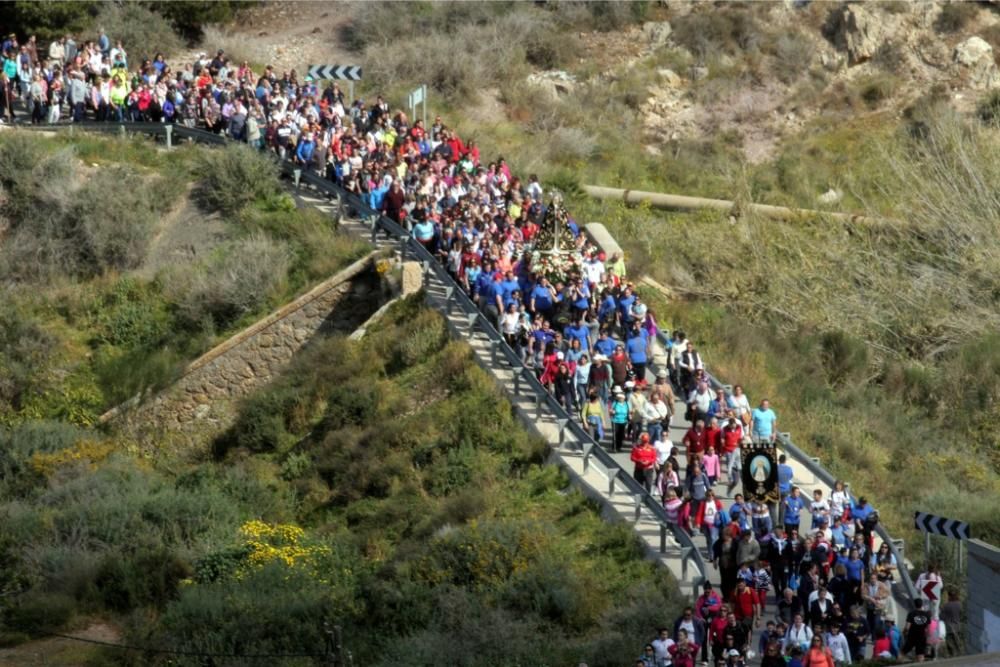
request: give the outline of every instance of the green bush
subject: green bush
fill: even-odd
[[[993,91],[989,93],[978,103],[976,112],[979,119],[985,124],[994,126],[1000,123],[1000,91]]]
[[[133,553],[111,552],[106,555],[96,575],[95,584],[105,608],[120,612],[126,612],[138,607],[150,605],[161,607],[178,597],[179,582],[193,574],[190,566],[170,550],[159,547],[138,549]]]
[[[36,593],[18,600],[16,604],[7,610],[5,621],[6,626],[13,630],[32,635],[61,630],[71,619],[75,610],[75,602],[71,597],[58,593]]]
[[[166,54],[179,53],[184,45],[168,19],[163,16],[164,13],[175,13],[176,10],[167,10],[164,3],[150,3],[152,9],[137,2],[127,3],[100,3],[100,8],[94,21],[98,28],[103,28],[112,40],[120,39],[130,54],[130,61],[138,62],[146,58],[152,59],[157,51]]]
[[[153,637],[137,643],[154,643],[185,651],[240,654],[301,653],[323,655],[325,650],[324,622],[331,622],[344,611],[336,602],[328,587],[319,584],[307,574],[295,569],[275,565],[250,572],[240,581],[226,580],[211,584],[201,584],[182,588],[178,599],[167,606],[153,630]]]
[[[89,26],[99,3],[86,1],[69,3],[50,0],[38,2],[31,0],[18,0],[7,5],[5,11],[10,13],[5,17],[5,22],[11,31],[16,31],[19,36],[35,34],[42,40],[57,38],[69,33],[77,34]]]
[[[16,308],[9,300],[5,300],[0,306],[0,403],[0,412],[18,411],[35,395],[43,391],[50,381],[48,370],[50,359],[57,346],[56,339],[32,317]]]
[[[218,211],[226,215],[232,215],[248,204],[274,196],[279,192],[278,166],[268,155],[239,144],[229,144],[223,148],[204,152],[199,159],[198,172],[203,175],[195,194],[198,201],[208,212]]]

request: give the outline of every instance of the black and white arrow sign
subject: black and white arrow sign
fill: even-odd
[[[922,531],[955,539],[964,540],[970,539],[970,529],[967,523],[917,511],[914,516],[914,524],[916,528]]]
[[[316,80],[338,80],[359,81],[362,77],[362,70],[361,66],[353,65],[309,65],[307,74]]]

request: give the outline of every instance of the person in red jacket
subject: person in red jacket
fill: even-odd
[[[635,479],[646,489],[647,493],[651,491],[655,475],[656,451],[651,442],[648,434],[643,433],[640,438],[638,445],[631,450],[630,460],[635,464],[634,475]]]
[[[703,420],[697,420],[693,426],[686,432],[683,438],[683,443],[685,446],[688,459],[693,459],[694,455],[704,453],[707,448],[707,439],[708,435]]]
[[[725,639],[729,625],[730,609],[729,605],[722,605],[719,614],[709,623],[708,630],[708,641],[711,645],[714,660],[713,665],[718,663],[721,659],[725,643]]]
[[[703,593],[696,599],[694,607],[694,615],[705,623],[706,629],[706,638],[702,640],[701,652],[702,662],[707,662],[707,655],[709,643],[707,637],[710,633],[711,623],[720,616],[723,606],[722,596],[714,590],[711,582],[705,582],[703,586]],[[725,619],[723,615],[723,623]]]
[[[737,580],[737,587],[731,595],[730,602],[733,613],[738,621],[741,623],[748,632],[752,632],[758,616],[758,597],[755,592],[748,587],[745,580],[741,578]]]

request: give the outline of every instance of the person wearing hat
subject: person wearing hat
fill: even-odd
[[[746,662],[740,651],[735,649],[731,649],[727,652],[725,663],[724,662],[725,667],[745,667]]]
[[[614,397],[611,404],[610,411],[610,415],[613,431],[612,451],[616,453],[624,450],[624,445],[629,415],[629,408],[625,394],[618,385],[614,389]]]

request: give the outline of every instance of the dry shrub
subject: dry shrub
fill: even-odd
[[[223,49],[228,57],[236,64],[245,61],[255,66],[264,66],[271,63],[276,54],[273,41],[264,39],[260,40],[253,39],[249,40],[244,37],[239,36],[216,25],[207,25],[202,28],[203,36],[201,43],[201,47],[206,53],[213,54],[219,49]]]
[[[490,20],[447,20],[451,13],[472,11],[460,8],[479,3],[451,3],[444,9],[435,7],[431,13],[444,24],[431,23],[431,28],[424,30],[407,28],[405,35],[393,40],[388,50],[382,40],[390,37],[365,38],[369,78],[377,88],[386,89],[421,81],[425,82],[437,92],[452,99],[473,98],[484,87],[499,86],[524,78],[532,65],[548,68],[556,68],[570,61],[577,53],[577,41],[574,35],[557,34],[555,20],[549,13],[533,8],[520,9],[501,16],[491,16]],[[371,8],[376,13],[384,10]]]
[[[759,48],[765,35],[764,30],[750,8],[739,5],[731,5],[723,7],[700,6],[687,15],[679,17],[671,22],[673,29],[672,38],[679,44],[685,47],[698,58],[703,61],[716,54],[723,53],[734,55],[755,51]]]
[[[815,52],[815,47],[811,39],[801,31],[796,30],[789,33],[782,34],[774,41],[772,52],[774,59],[772,65],[772,70],[780,80],[786,83],[790,83],[796,80],[810,68]]]
[[[211,262],[197,270],[187,268],[170,276],[166,288],[175,302],[182,318],[193,323],[199,323],[209,319],[218,328],[225,328],[244,315],[259,311],[280,288],[286,278],[291,259],[287,244],[262,234],[256,234],[224,246]]]
[[[944,33],[953,33],[962,31],[975,17],[979,11],[979,5],[975,2],[951,2],[943,5],[934,25],[935,29]]]
[[[195,193],[197,201],[208,211],[219,211],[225,214],[233,214],[249,203],[269,197],[277,193],[279,189],[277,164],[265,154],[243,145],[232,143],[221,149],[203,152],[198,172],[204,175]]]

